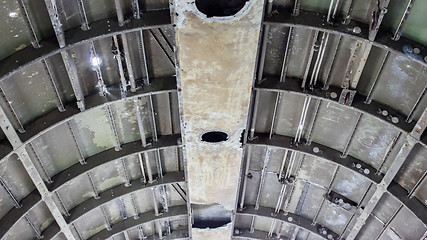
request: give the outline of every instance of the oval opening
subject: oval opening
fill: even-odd
[[[226,132],[216,131],[209,131],[211,132],[204,133],[201,138],[202,141],[212,143],[216,143],[226,141],[228,140],[228,134],[224,133]]]
[[[239,12],[245,5],[245,3],[250,0],[196,0],[195,3],[198,10],[203,13],[209,18],[212,17],[219,17],[232,16]]]

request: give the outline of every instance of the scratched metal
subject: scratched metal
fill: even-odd
[[[289,52],[289,59],[287,75],[290,77],[302,78],[304,74],[305,69],[304,68],[306,60],[307,62],[308,57],[310,37],[313,37],[314,31],[303,29],[297,28],[293,30],[292,47]]]
[[[382,72],[377,81],[377,89],[374,93],[373,98],[377,101],[384,104],[389,105],[395,109],[406,115],[408,115],[417,100],[417,96],[421,94],[426,84],[427,78],[425,73],[426,71],[425,67],[421,66],[420,64],[414,63],[406,58],[390,53]],[[400,101],[395,102],[396,98]]]
[[[345,108],[336,103],[328,102],[322,102],[320,106],[318,114],[313,130],[313,142],[317,142],[330,147],[339,151],[343,151],[347,142],[351,135],[353,129],[356,124],[358,115],[356,112]],[[338,131],[331,131],[331,129],[335,129]]]

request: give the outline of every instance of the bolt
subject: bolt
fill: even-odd
[[[314,147],[313,150],[314,153],[319,153],[320,149],[318,147]]]
[[[387,116],[388,115],[388,111],[384,110],[380,113],[384,116]]]
[[[361,28],[356,26],[357,27],[354,27],[352,31],[354,32],[352,33],[359,34],[361,33]]]
[[[392,117],[391,121],[395,124],[397,124],[399,121],[400,120],[396,117]]]

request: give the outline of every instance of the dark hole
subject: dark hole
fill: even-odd
[[[226,133],[218,131],[212,131],[210,132],[204,133],[202,136],[202,141],[213,143],[215,143],[225,141],[228,139],[228,135]]]
[[[199,11],[203,13],[208,17],[219,16],[217,17],[230,16],[234,15],[237,13],[243,8],[245,4],[248,0],[196,0],[195,2],[197,7]]]
[[[202,228],[200,229],[209,228],[211,229],[220,227],[225,225],[231,222],[231,211],[225,209],[220,205],[217,204],[207,205],[192,204],[193,212],[193,216],[194,222],[192,226],[196,228]]]

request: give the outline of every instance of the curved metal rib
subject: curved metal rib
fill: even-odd
[[[129,218],[116,224],[112,226],[111,232],[106,229],[101,231],[89,238],[93,240],[96,239],[106,239],[123,232],[130,228],[132,228],[142,224],[149,223],[155,221],[159,221],[165,220],[171,217],[178,217],[187,218],[187,205],[179,205],[181,206],[170,207],[168,212],[163,213],[162,215],[156,216],[154,211],[144,213],[140,214],[138,219]],[[180,238],[185,238],[189,235],[185,235]],[[187,234],[189,233],[183,232]]]
[[[344,167],[350,170],[359,174],[374,183],[380,183],[383,176],[375,174],[376,169],[360,160],[351,156],[347,156],[345,159],[341,157],[342,153],[329,147],[313,142],[309,145],[303,144],[299,144],[297,147],[294,143],[294,138],[289,136],[275,135],[270,139],[268,134],[256,134],[257,138],[247,140],[247,144],[251,145],[270,146],[286,149],[310,155],[321,158]],[[370,170],[370,174],[364,174],[359,172],[359,170],[354,166],[359,163],[362,167]],[[321,150],[316,154],[313,150],[316,147]]]
[[[287,10],[277,10],[274,14],[266,15],[264,21],[264,25],[280,25],[290,27],[297,27],[326,32],[342,35],[347,37],[368,42],[375,46],[407,57],[427,67],[427,62],[424,61],[423,56],[427,56],[427,49],[423,45],[411,40],[402,37],[397,41],[392,40],[394,34],[379,30],[374,41],[369,41],[369,25],[362,22],[352,21],[347,25],[340,23],[334,23],[333,25],[326,22],[326,15],[313,12],[300,10],[300,14],[297,16],[292,16]],[[411,49],[416,48],[420,49],[420,54],[414,54]]]
[[[182,182],[184,181],[184,171],[178,172],[171,172],[164,174],[163,178],[159,179],[152,183],[143,184],[139,179],[132,181],[132,186],[126,187],[122,184],[111,189],[103,192],[99,194],[100,199],[91,198],[87,200],[70,210],[70,216],[66,218],[67,223],[71,223],[75,221],[82,216],[92,210],[110,201],[143,189],[146,189],[158,186]]]
[[[127,98],[121,98],[119,92],[114,92],[112,91],[109,97],[102,97],[96,94],[87,98],[87,110],[84,112],[96,109],[109,105],[114,104],[119,101],[122,101],[150,95],[172,92],[176,91],[176,78],[174,77],[158,78],[149,86],[139,90],[133,93],[129,92]],[[67,111],[61,112],[54,110],[47,114],[37,119],[27,126],[27,131],[24,133],[17,133],[22,142],[28,143],[30,141],[40,136],[46,132],[72,119],[81,112],[74,103],[67,106]],[[0,161],[0,162],[7,158],[15,152],[10,149],[10,152],[5,155]],[[5,149],[9,149],[6,146]]]
[[[264,239],[268,239],[268,233],[263,231],[258,230],[254,230],[252,233],[250,230],[246,229],[236,229],[240,232],[238,234],[234,233],[234,234],[232,237],[232,239],[249,239],[253,240]]]
[[[82,165],[78,163],[57,174],[53,177],[54,182],[47,186],[51,192],[75,178],[97,167],[127,156],[137,154],[146,151],[150,151],[175,146],[179,146],[178,141],[181,135],[172,135],[168,136],[161,136],[157,141],[146,147],[142,147],[140,140],[122,145],[122,150],[117,152],[113,148],[100,153],[88,158],[87,165]],[[20,203],[23,207],[19,208],[15,208],[8,212],[0,221],[0,238],[4,236],[14,224],[36,205],[42,201],[39,192],[35,190],[25,197]],[[118,186],[110,190],[115,192],[114,196],[117,197],[145,188],[160,185],[171,183],[180,182],[184,180],[184,172],[177,172],[175,173],[166,173],[163,178],[156,182],[150,184],[144,185],[138,180],[133,181],[131,187]],[[77,206],[70,211],[70,217],[66,219],[67,223],[74,221],[88,211],[112,199],[110,192],[104,192],[100,194],[101,199],[96,200],[90,199]]]
[[[41,202],[41,197],[38,191],[34,190],[23,199],[20,202],[21,207],[19,208],[14,208],[9,211],[4,217],[0,219],[0,239],[2,239],[5,234],[30,210],[36,205]]]
[[[32,64],[46,58],[54,55],[83,43],[111,36],[118,34],[122,34],[143,29],[158,28],[172,24],[171,23],[169,10],[160,10],[156,11],[148,11],[142,15],[141,19],[135,19],[131,22],[121,27],[118,25],[116,16],[91,23],[91,27],[90,30],[85,31],[78,27],[65,32],[66,46],[61,49],[55,36],[40,42],[42,46],[41,48],[28,47],[16,53],[11,55],[0,62],[1,67],[0,72],[0,81],[1,81],[15,73]]]
[[[405,122],[406,116],[390,108],[390,107],[377,102],[373,101],[369,104],[365,104],[366,97],[356,93],[351,106],[342,105],[342,106],[350,108],[362,113],[366,114],[378,119],[387,124],[390,124],[398,128],[402,131],[407,132],[411,132],[415,125],[415,120],[410,123]],[[343,88],[341,88],[330,86],[328,90],[303,91],[301,88],[300,83],[302,80],[294,78],[289,78],[285,83],[279,81],[279,78],[275,77],[268,77],[260,84],[255,85],[255,89],[264,91],[287,92],[308,96],[326,101],[338,103],[339,98],[332,98],[330,93],[335,92],[339,96]],[[378,108],[379,109],[388,111],[390,115],[397,117],[399,121],[395,123],[391,121],[385,116],[384,116],[378,112]]]
[[[46,185],[50,191],[54,191],[67,182],[81,175],[86,173],[91,170],[108,162],[128,156],[137,154],[142,152],[165,148],[175,146],[181,146],[178,142],[181,136],[178,134],[174,135],[162,136],[158,138],[158,141],[154,142],[150,145],[145,147],[142,146],[140,140],[129,143],[123,145],[121,151],[115,151],[114,148],[105,151],[95,155],[86,159],[87,163],[88,164],[82,165],[78,163],[55,175],[52,179],[53,183]]]
[[[274,213],[274,209],[266,207],[259,207],[257,211],[254,205],[246,205],[244,209],[240,211],[240,210],[235,214],[240,215],[247,215],[252,216],[269,218],[277,220],[281,222],[285,222],[288,224],[296,226],[304,229],[308,231],[313,234],[315,234],[320,237],[325,239],[329,239],[328,236],[329,235],[333,237],[332,239],[338,239],[339,235],[329,230],[326,230],[326,234],[323,234],[318,231],[319,228],[322,228],[322,226],[318,224],[313,225],[311,220],[309,220],[301,216],[291,213],[286,213],[286,214],[282,211],[277,214]]]
[[[151,183],[144,184],[139,180],[133,180],[131,187],[126,187],[122,184],[101,193],[99,199],[91,198],[87,200],[70,210],[70,217],[65,218],[68,224],[72,223],[85,214],[98,207],[117,198],[148,188],[170,184],[183,182],[185,180],[183,171],[178,172],[171,172],[164,174],[163,178]],[[21,201],[22,207],[13,209],[4,217],[0,220],[0,224],[2,227],[0,230],[0,238],[2,238],[17,222],[20,219],[37,204],[42,201],[36,189]],[[43,234],[46,239],[52,239],[60,233],[60,230],[55,220],[51,225],[44,230]]]
[[[151,84],[135,92],[128,92],[126,98],[121,98],[120,88],[120,84],[113,87],[109,87],[109,94],[106,96],[100,96],[95,94],[85,98],[86,111],[92,109],[101,108],[106,105],[111,105],[118,101],[128,100],[143,96],[177,91],[176,88],[176,77],[166,77],[164,78],[154,79]],[[26,132],[18,134],[21,140],[25,142],[35,138],[47,131],[69,120],[81,112],[74,102],[66,106],[66,112],[60,112],[55,110],[39,118],[26,127]]]
[[[341,153],[338,151],[317,143],[312,142],[310,145],[301,144],[298,146],[293,145],[293,137],[285,136],[275,135],[270,140],[268,134],[256,134],[257,138],[247,141],[247,144],[252,145],[266,146],[277,147],[310,155],[321,158],[329,162],[335,163],[361,175],[376,184],[380,183],[384,175],[375,175],[376,170],[360,160],[350,156],[343,158],[340,157]],[[408,198],[406,190],[397,183],[393,182],[388,190],[390,194],[400,201],[420,219],[423,223],[427,223],[427,211],[425,206],[415,198]],[[354,165],[361,164],[362,168],[368,168],[371,172],[368,174],[360,173]],[[317,147],[320,151],[317,153],[313,152],[313,148]],[[425,210],[420,212],[420,207]]]

